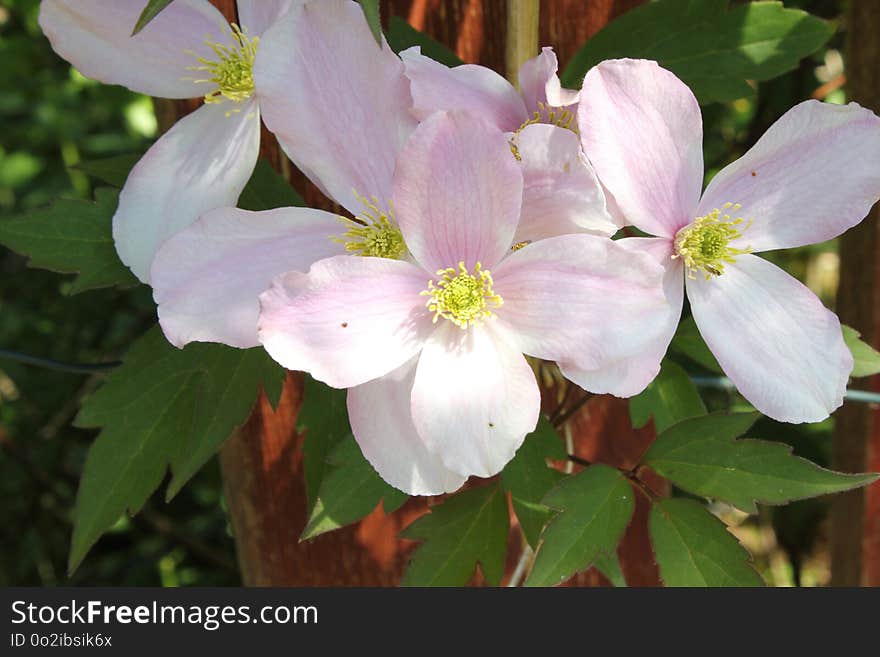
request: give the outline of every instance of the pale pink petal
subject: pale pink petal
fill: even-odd
[[[436,495],[458,490],[467,478],[446,468],[438,456],[428,451],[413,424],[411,408],[411,395],[418,358],[413,358],[404,365],[385,376],[349,389],[347,396],[348,413],[352,431],[366,459],[386,482],[411,495]]]
[[[150,268],[156,252],[165,240],[194,222],[207,211],[218,207],[233,206],[250,177],[258,156],[260,135],[260,119],[256,103],[242,103],[239,111],[228,115],[229,103],[207,104],[179,121],[151,147],[132,170],[120,194],[118,208],[113,219],[113,237],[120,258],[142,282],[150,283]]]
[[[584,149],[604,186],[611,192],[628,222],[653,235],[672,238],[678,229],[690,222],[699,201],[703,174],[702,141],[702,120],[699,106],[691,91],[673,74],[652,61],[623,59],[603,62],[589,71],[585,78],[579,106],[578,119]]]
[[[365,209],[356,196],[377,197],[383,206],[390,198],[392,177],[398,151],[416,124],[410,113],[411,99],[402,63],[386,44],[379,48],[358,5],[348,0],[325,0],[291,8],[261,39],[254,72],[256,86],[265,123],[276,135],[290,159],[332,199],[356,215]]]
[[[863,219],[880,196],[880,119],[873,112],[854,103],[842,107],[811,100],[797,105],[780,118],[745,155],[719,172],[707,188],[697,214],[702,215],[728,202],[742,204],[736,215],[752,221],[741,240],[743,246],[747,245],[758,251],[788,248],[825,241],[837,236]]]
[[[305,371],[331,386],[341,388],[356,386],[384,375],[400,366],[416,354],[433,329],[432,317],[425,306],[425,297],[420,294],[427,286],[426,274],[412,263],[387,259],[349,256],[339,256],[319,261],[305,274],[291,272],[276,279],[271,288],[260,296],[261,310],[259,325],[260,340],[273,358],[288,369]]]
[[[558,61],[552,47],[544,47],[539,55],[525,62],[520,68],[518,75],[521,96],[525,103],[527,112],[531,114],[542,109],[541,105],[552,107],[565,107],[576,103],[579,98],[579,92],[562,88],[557,74],[558,70]]]
[[[604,238],[587,235],[565,235],[535,242],[513,253],[493,271],[495,292],[503,298],[503,304],[496,312],[498,321],[509,333],[517,348],[526,354],[548,360],[562,361],[593,369],[643,351],[650,344],[652,333],[645,324],[663,313],[668,304],[662,285],[664,269],[653,257]]]
[[[430,451],[440,457],[447,468],[462,475],[491,476],[498,473],[514,455],[526,435],[535,429],[539,415],[540,395],[534,373],[521,353],[494,332],[488,323],[465,330],[445,320],[426,343],[418,362],[412,393],[412,408],[415,427]]]
[[[240,112],[229,113],[227,104],[208,104],[180,120],[150,148],[132,170],[120,194],[119,205],[113,220],[113,233],[116,247],[120,257],[142,281],[149,283],[150,267],[156,251],[166,239],[196,221],[201,214],[217,207],[234,205],[252,172],[259,150],[259,114],[253,101],[241,105]]]
[[[821,421],[842,404],[848,378],[853,366],[853,359],[843,340],[839,320],[810,290],[776,266],[757,256],[744,254],[725,267],[723,274],[708,281],[702,276],[687,280],[687,290],[694,318],[703,337],[724,371],[736,385],[741,394],[761,412],[778,421],[799,423]]]
[[[605,196],[592,168],[582,152],[577,135],[568,129],[546,124],[533,124],[512,137],[518,152],[524,180],[523,202],[520,221],[514,242],[532,241],[563,234],[583,232],[610,237],[620,228],[606,210]]]
[[[420,47],[414,46],[399,53],[406,67],[406,74],[410,81],[415,114],[421,121],[437,111],[457,110],[468,111],[479,116],[503,130],[514,130],[520,127],[528,116],[523,100],[512,85],[505,78],[489,68],[470,64],[451,68],[421,54]]]
[[[585,369],[569,363],[558,363],[562,374],[586,390],[598,394],[612,394],[619,397],[629,397],[642,391],[659,373],[660,365],[676,330],[681,312],[684,293],[683,267],[679,259],[672,260],[672,243],[666,238],[625,238],[615,242],[620,246],[649,254],[665,267],[663,287],[667,302],[664,306],[657,308],[655,313],[643,322],[642,329],[649,339],[644,349],[639,352],[604,365],[596,369]]]
[[[505,136],[500,130],[470,114],[439,112],[420,125],[401,152],[393,186],[393,200],[398,222],[409,250],[418,262],[429,272],[455,266],[461,261],[470,269],[478,262],[488,269],[501,259],[511,246],[521,210],[523,177]]]
[[[275,23],[291,6],[303,4],[306,0],[238,0],[237,4],[240,24],[252,35],[259,36]]]
[[[284,208],[260,212],[252,212],[231,208],[221,208],[209,212],[167,241],[158,252],[152,266],[151,279],[160,323],[168,340],[178,348],[194,341],[218,342],[241,348],[258,346],[257,325],[260,307],[258,298],[277,276],[289,271],[307,271],[316,260],[345,253],[344,247],[329,237],[340,232],[338,217],[326,212],[305,208]]]
[[[186,98],[202,96],[212,90],[209,84],[195,84],[192,80],[204,74],[187,69],[198,65],[197,56],[215,60],[214,53],[205,42],[209,40],[225,44],[231,41],[229,22],[206,0],[176,0],[160,13],[138,35],[130,36],[146,3],[142,0],[43,0],[40,6],[39,24],[56,52],[86,76],[104,83],[123,85],[136,92],[167,98]]]

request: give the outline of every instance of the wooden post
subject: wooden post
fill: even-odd
[[[832,586],[880,586],[880,487],[873,485],[866,488],[837,495],[833,501],[831,531]],[[840,246],[841,265],[837,309],[841,321],[860,331],[864,340],[876,347],[880,342],[880,220],[880,211],[876,205],[871,214],[858,226],[843,236]],[[850,98],[876,112],[880,111],[880,43],[876,38],[880,25],[880,2],[850,2],[847,22],[846,73]],[[836,415],[833,455],[835,469],[850,472],[880,470],[880,410],[874,405],[846,404]],[[880,377],[874,377],[868,382],[871,390],[880,391]]]

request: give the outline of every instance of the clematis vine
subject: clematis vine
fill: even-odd
[[[353,432],[366,458],[386,481],[411,494],[435,494],[457,489],[469,475],[490,476],[500,471],[537,423],[540,403],[538,384],[523,354],[595,369],[646,349],[644,321],[668,305],[662,286],[663,269],[652,256],[632,251],[606,238],[583,234],[561,235],[524,244],[516,241],[523,196],[523,172],[511,154],[505,134],[481,118],[465,112],[437,112],[418,126],[399,154],[393,178],[391,199],[409,258],[335,257],[315,262],[307,273],[291,272],[279,277],[261,297],[260,338],[270,355],[287,368],[305,371],[335,388],[348,388],[348,411]]]
[[[744,156],[719,171],[703,193],[702,123],[699,105],[687,85],[652,61],[616,60],[600,63],[585,76],[579,108],[579,127],[584,147],[604,186],[629,223],[657,238],[639,238],[632,246],[650,251],[666,263],[666,289],[672,308],[653,321],[665,325],[665,334],[647,352],[618,364],[621,369],[636,369],[648,361],[659,362],[675,330],[686,290],[696,324],[720,365],[748,401],[768,417],[787,422],[819,422],[841,405],[853,359],[843,340],[839,321],[808,288],[756,253],[830,240],[861,221],[880,195],[880,118],[853,102],[845,107],[806,100],[783,115]],[[570,366],[565,374],[588,389],[597,374]]]
[[[238,0],[239,24],[230,25],[219,11],[206,0],[177,0],[164,9],[138,35],[130,35],[144,6],[143,0],[42,0],[39,21],[54,50],[87,76],[105,83],[122,85],[136,92],[164,98],[204,98],[204,106],[178,122],[154,144],[132,170],[122,190],[113,223],[114,242],[120,258],[142,282],[151,283],[150,267],[159,245],[211,209],[234,205],[252,172],[259,153],[261,100],[253,73],[263,32],[290,8],[295,0]]]

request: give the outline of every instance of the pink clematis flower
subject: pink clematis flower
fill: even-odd
[[[435,113],[416,129],[398,156],[391,197],[410,259],[335,257],[316,262],[307,273],[283,274],[261,298],[260,338],[268,352],[286,368],[306,371],[333,387],[348,388],[348,407],[352,430],[366,458],[386,481],[411,494],[435,494],[457,489],[469,475],[490,476],[500,471],[536,424],[541,400],[535,377],[523,354],[594,369],[645,349],[644,321],[668,305],[661,286],[663,269],[651,256],[633,252],[608,239],[584,234],[562,235],[525,244],[515,242],[522,204],[523,174],[503,132],[470,113]]]
[[[744,396],[765,415],[786,422],[816,422],[841,405],[853,359],[842,338],[839,321],[807,287],[754,253],[809,244],[831,239],[861,221],[880,196],[880,118],[856,104],[839,106],[806,100],[781,117],[745,155],[719,172],[701,196],[703,173],[701,109],[692,93],[677,77],[648,60],[616,60],[602,63],[590,71],[584,80],[579,112],[579,125],[585,149],[602,182],[626,218],[638,228],[657,237],[638,241],[666,262],[666,285],[673,309],[653,321],[665,325],[665,335],[648,351],[619,365],[633,370],[662,358],[679,318],[685,287],[697,327],[724,370]],[[593,376],[589,371],[569,367],[565,374],[588,388]]]
[[[266,124],[276,133],[289,156],[322,189],[356,218],[355,222],[327,212],[304,208],[283,208],[257,213],[225,207],[210,211],[164,244],[152,265],[152,283],[161,326],[170,342],[180,347],[191,341],[215,341],[238,347],[257,347],[258,297],[278,275],[288,271],[304,271],[321,258],[348,253],[394,257],[401,255],[402,239],[387,204],[396,154],[417,123],[410,113],[411,100],[401,61],[384,42],[380,48],[369,29],[358,4],[347,0],[324,0],[295,5],[263,35],[254,73]]]
[[[231,24],[206,0],[175,0],[136,36],[130,34],[145,4],[142,0],[42,0],[39,21],[54,50],[87,76],[108,84],[119,84],[137,92],[165,98],[205,98],[205,105],[183,119],[157,141],[133,169],[120,195],[119,206],[113,220],[113,236],[120,258],[142,282],[150,283],[150,267],[159,245],[210,209],[235,204],[250,176],[258,156],[260,136],[260,104],[252,70],[259,50],[260,35],[290,7],[294,0],[238,0],[241,27]]]
[[[523,64],[518,73],[520,92],[501,75],[486,67],[469,64],[450,68],[421,54],[418,46],[401,51],[413,97],[413,114],[423,120],[438,110],[470,111],[508,133],[512,151],[522,165],[524,177],[523,217],[520,239],[529,240],[570,233],[586,233],[612,237],[621,226],[621,221],[606,208],[604,194],[587,159],[583,155],[577,134],[576,117],[579,92],[562,88],[557,74],[558,66],[556,55],[550,47],[543,48],[541,54]]]

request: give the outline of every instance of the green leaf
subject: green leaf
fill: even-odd
[[[335,447],[328,460],[331,467],[321,482],[319,492],[306,527],[301,536],[301,541],[358,521],[372,512],[381,501],[385,512],[391,513],[407,501],[409,496],[384,482],[364,457],[353,436],[349,436]]]
[[[425,541],[414,553],[402,582],[403,586],[461,586],[469,581],[478,563],[487,582],[492,585],[498,585],[504,573],[509,527],[509,516],[505,493],[497,484],[463,491],[448,498],[440,505],[432,507],[430,514],[419,518],[401,533],[401,537]]]
[[[655,502],[649,521],[651,539],[661,577],[666,585],[672,587],[759,587],[765,584],[750,564],[750,556],[721,521],[696,501],[682,498],[673,498]]]
[[[723,372],[715,357],[709,349],[702,337],[692,316],[691,316],[681,322],[670,344],[670,349],[686,356],[708,370],[718,373]]]
[[[382,31],[380,19],[380,10],[378,0],[358,0],[371,31],[378,44],[382,47]]]
[[[283,207],[293,207],[304,206],[305,202],[293,187],[264,160],[258,160],[251,178],[239,198],[238,207],[245,210],[260,211]]]
[[[757,513],[756,501],[765,504],[783,504],[789,501],[852,489],[875,481],[880,475],[874,474],[851,475],[833,472],[792,454],[790,446],[783,443],[734,439],[747,431],[759,416],[755,413],[723,414],[719,413],[681,421],[660,434],[643,458],[643,463],[685,490],[693,494],[725,501],[748,513]]]
[[[644,426],[653,417],[656,431],[661,432],[674,423],[686,418],[705,415],[706,408],[696,388],[683,368],[669,360],[665,360],[658,375],[642,393],[630,399],[629,407],[632,424],[637,428]]]
[[[795,68],[800,60],[817,51],[834,33],[834,25],[800,10],[784,8],[782,2],[751,2],[738,4],[728,10],[728,0],[659,0],[641,6],[613,21],[586,43],[575,55],[561,77],[564,87],[579,88],[587,70],[603,60],[627,57],[657,60],[662,66],[672,71],[690,87],[701,103],[732,101],[755,93],[746,80],[768,80]]]
[[[305,432],[304,450],[304,474],[309,514],[311,517],[327,468],[327,460],[329,455],[342,440],[351,435],[347,412],[345,390],[334,389],[314,380],[308,376],[304,376],[304,401],[298,419],[300,432]]]
[[[610,581],[613,586],[623,588],[627,587],[627,583],[621,569],[619,558],[615,551],[607,554],[603,554],[598,557],[593,565],[600,572]]]
[[[633,493],[630,484],[616,469],[603,465],[593,465],[575,475],[567,477],[545,497],[544,503],[559,511],[543,532],[533,568],[526,582],[525,586],[549,586],[559,584],[580,571],[587,570],[600,556],[613,554],[631,518],[634,507]]]
[[[69,563],[71,572],[76,568],[95,541],[126,512],[135,513],[158,487],[170,467],[173,476],[168,489],[169,498],[214,454],[229,435],[248,418],[261,385],[274,405],[280,394],[285,372],[260,349],[240,350],[213,344],[193,344],[180,351],[169,344],[157,327],[136,342],[125,356],[123,365],[112,372],[99,390],[86,400],[76,420],[76,426],[87,428],[102,427],[101,432],[89,450],[79,488],[74,514],[74,529]]]
[[[137,285],[138,281],[120,261],[114,247],[111,224],[117,206],[118,192],[106,188],[96,190],[95,203],[81,200],[61,199],[50,206],[19,217],[0,222],[0,243],[17,252],[29,256],[29,266],[66,274],[77,273],[69,292],[75,294],[86,290],[113,286],[126,287]]]
[[[553,515],[552,510],[541,503],[544,496],[566,475],[547,466],[548,459],[563,460],[567,455],[561,438],[549,422],[542,416],[535,431],[527,437],[515,456],[507,465],[501,473],[502,486],[510,493],[515,512],[528,542],[533,548],[537,547],[540,534],[545,524]]]
[[[139,17],[136,24],[133,29],[131,36],[138,34],[142,30],[162,11],[174,0],[149,0]]]
[[[143,153],[132,153],[80,162],[71,168],[117,188],[122,188],[131,170],[138,161],[143,157]]]
[[[388,43],[394,52],[398,53],[412,46],[420,46],[422,54],[449,67],[453,67],[463,64],[462,60],[449,49],[426,34],[415,29],[403,19],[397,16],[391,16],[389,23],[389,28],[387,36]]]
[[[854,361],[854,366],[851,377],[860,377],[871,376],[880,373],[880,353],[871,346],[860,339],[860,333],[854,329],[842,324],[843,336],[846,344],[852,353]]]

